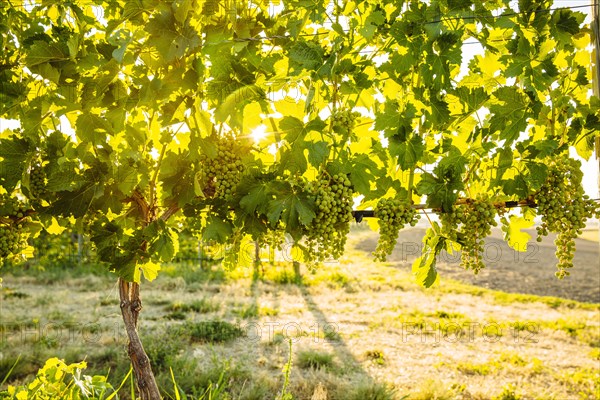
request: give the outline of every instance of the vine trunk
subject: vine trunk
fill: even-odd
[[[122,315],[129,341],[128,352],[132,365],[138,392],[142,400],[162,400],[147,354],[144,349],[137,330],[137,324],[139,313],[142,307],[140,296],[139,284],[127,282],[120,278],[118,281],[120,300],[120,306]]]

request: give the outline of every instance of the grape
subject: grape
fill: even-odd
[[[205,154],[202,159],[204,167],[204,171],[207,181],[207,186],[204,193],[209,197],[220,198],[230,201],[241,178],[241,174],[244,169],[241,154],[242,153],[233,136],[227,136],[218,138],[216,143],[217,151],[217,156],[213,158],[209,158]]]
[[[0,225],[0,259],[6,258],[14,254],[17,254],[22,244],[22,239],[20,230],[18,227],[14,227],[7,225]]]
[[[451,212],[441,214],[440,219],[442,223],[442,232],[447,235],[450,239],[458,242],[461,246],[461,265],[466,269],[472,269],[476,275],[485,265],[482,259],[482,253],[484,249],[484,240],[491,232],[491,227],[497,225],[495,218],[497,211],[491,200],[483,196],[478,196],[477,199],[462,205],[455,206]]]
[[[388,255],[390,255],[395,247],[399,232],[406,224],[415,225],[419,218],[419,216],[409,203],[398,199],[389,199],[383,198],[378,201],[374,211],[374,216],[379,219],[379,239],[374,255],[375,259],[379,261],[385,261]]]
[[[333,131],[339,134],[345,135],[349,135],[353,131],[356,119],[361,115],[357,112],[354,112],[350,109],[341,109],[333,113],[331,117],[331,122]]]
[[[535,196],[537,204],[537,212],[542,218],[542,224],[537,227],[538,241],[550,232],[554,232],[558,234],[555,240],[556,250],[556,256],[558,260],[556,276],[561,279],[569,275],[568,269],[573,267],[573,260],[575,248],[574,239],[581,234],[581,230],[585,227],[586,220],[598,214],[598,205],[585,194],[581,184],[582,176],[580,162],[566,157],[558,157],[550,161],[546,180]]]
[[[353,191],[351,181],[344,174],[329,175],[323,172],[317,180],[309,183],[307,190],[315,199],[316,209],[316,216],[305,229],[306,246],[308,248],[307,257],[310,264],[327,260],[339,258],[343,253],[352,218],[353,202]]]
[[[46,184],[46,175],[42,167],[39,163],[35,163],[32,167],[30,173],[30,186],[31,194],[36,198],[42,197],[47,193]]]
[[[23,231],[24,225],[23,223],[28,211],[27,205],[16,198],[3,193],[0,197],[0,259],[4,259],[13,255],[17,255],[24,245],[24,238]]]
[[[281,251],[285,242],[285,231],[282,227],[278,226],[274,229],[270,229],[264,234],[258,238],[258,245],[262,248],[267,248],[269,251],[269,258],[271,262],[274,262],[275,254],[276,251]]]

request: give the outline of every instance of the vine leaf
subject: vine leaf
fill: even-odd
[[[113,133],[111,125],[104,119],[98,116],[88,112],[87,112],[80,115],[77,119],[76,128],[78,137],[83,141],[88,141],[94,143],[101,143],[106,142],[106,135]]]
[[[380,173],[380,170],[368,154],[358,154],[351,159],[350,179],[356,192],[366,195],[371,192],[371,183],[374,177]]]
[[[136,266],[133,278],[133,282],[140,283],[141,281],[141,275],[143,274],[144,278],[149,281],[153,281],[158,275],[159,271],[161,268],[160,264],[152,261],[148,261],[144,263],[138,263]]]
[[[69,60],[68,53],[60,45],[39,40],[34,42],[34,43],[28,50],[27,56],[25,60],[27,66],[30,67],[53,61]]]
[[[146,237],[150,245],[148,250],[151,256],[156,255],[159,261],[166,262],[171,261],[176,253],[178,252],[179,246],[178,237],[173,230],[166,226],[165,222],[159,219],[159,220],[154,221],[144,229],[144,237]]]
[[[424,247],[423,248],[422,255],[413,262],[412,267],[412,272],[416,279],[417,283],[427,288],[432,286],[439,281],[439,278],[436,266],[436,259],[440,252],[445,248],[446,244],[447,238],[438,234],[439,228],[438,224],[434,222],[434,228],[429,228],[423,240]]]
[[[269,203],[267,215],[270,223],[274,226],[280,220],[285,223],[286,227],[292,230],[299,228],[299,224],[308,225],[314,219],[316,215],[314,211],[314,201],[305,194],[292,192],[277,197]]]
[[[527,243],[531,240],[531,235],[526,232],[523,232],[522,229],[531,228],[534,224],[534,219],[530,218],[513,215],[511,215],[509,221],[505,216],[503,219],[503,224],[502,229],[505,233],[504,237],[510,247],[518,251],[523,252],[527,251]]]
[[[390,150],[397,154],[398,164],[402,170],[406,170],[413,169],[417,163],[423,156],[425,149],[425,145],[422,138],[415,134],[411,139],[400,144],[394,145],[390,142]]]
[[[30,143],[25,139],[20,138],[13,136],[8,139],[4,139],[0,140],[0,156],[2,160],[0,163],[0,185],[11,192],[15,187],[25,171],[27,155],[30,150]]]
[[[255,185],[249,188],[244,187],[247,191],[240,201],[240,205],[244,211],[252,215],[255,211],[261,213],[266,213],[268,201],[271,196],[270,191],[270,184],[267,182],[260,182]]]
[[[203,233],[203,240],[208,241],[215,241],[219,243],[225,243],[232,234],[233,230],[231,223],[227,220],[225,220],[217,216],[208,216],[206,222],[206,227]]]
[[[297,41],[289,50],[290,67],[297,73],[304,69],[308,71],[315,71],[323,65],[324,61],[324,49],[315,42]]]
[[[327,143],[323,141],[318,141],[314,142],[308,141],[310,142],[305,142],[305,147],[308,151],[308,160],[310,164],[317,168],[326,160],[329,154],[329,147]]]
[[[457,149],[453,147],[446,157],[442,159],[434,169],[432,174],[427,172],[421,175],[421,179],[416,186],[417,192],[422,195],[426,194],[427,198],[426,202],[429,208],[441,208],[443,212],[447,212],[451,210],[458,197],[459,193],[464,187],[462,180],[462,174],[464,173],[467,160]]]
[[[515,87],[505,87],[500,88],[494,92],[494,95],[499,102],[490,106],[490,111],[493,115],[490,119],[490,129],[492,132],[499,131],[501,140],[506,140],[506,145],[510,145],[519,137],[520,133],[525,131],[527,127],[527,118],[529,114],[527,111],[528,104],[525,99],[523,94]]]
[[[72,191],[67,191],[57,192],[58,200],[52,203],[48,211],[50,213],[56,215],[61,215],[66,216],[71,215],[76,218],[81,218],[86,214],[90,207],[93,200],[102,193],[102,187],[95,182],[86,182],[83,186],[76,190]]]

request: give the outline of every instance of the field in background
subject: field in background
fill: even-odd
[[[156,281],[142,286],[141,332],[162,388],[173,396],[169,367],[173,368],[176,381],[185,392],[197,397],[212,383],[225,384],[231,399],[273,399],[284,384],[282,369],[288,359],[290,338],[294,357],[289,389],[297,399],[425,399],[600,399],[600,304],[598,243],[579,240],[575,269],[567,280],[559,282],[553,277],[554,265],[551,237],[538,246],[536,253],[514,254],[502,247],[500,257],[476,277],[450,259],[440,262],[442,281],[439,287],[425,290],[414,284],[410,272],[414,244],[420,242],[421,232],[417,229],[404,232],[389,263],[373,264],[370,255],[378,235],[366,229],[353,229],[346,254],[338,263],[329,263],[314,271],[302,270],[302,282],[298,282],[290,263],[264,264],[264,272],[258,280],[251,267],[225,271],[216,266],[202,270],[191,265],[168,265]],[[72,362],[86,358],[89,373],[109,374],[109,380],[116,386],[128,370],[126,339],[121,321],[114,276],[93,269],[88,272],[55,269],[43,272],[1,271],[4,279],[0,304],[0,379],[16,364],[8,380],[13,383],[29,379],[48,357],[57,356]],[[496,248],[497,233],[490,238],[490,249]]]

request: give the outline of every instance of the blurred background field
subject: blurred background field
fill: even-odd
[[[373,263],[370,253],[374,250],[378,236],[364,225],[353,226],[345,257],[310,271],[303,267],[298,277],[290,260],[263,261],[258,269],[249,264],[228,271],[206,255],[199,258],[197,243],[192,239],[182,244],[180,261],[162,266],[163,270],[155,282],[143,284],[140,332],[166,398],[175,398],[170,366],[181,393],[197,399],[218,383],[223,390],[216,399],[274,399],[285,384],[282,369],[288,360],[291,338],[293,355],[289,389],[296,399],[429,399],[600,399],[600,267],[597,231],[588,230],[578,242],[572,275],[561,282],[554,277],[555,263],[552,237],[531,245],[526,253],[516,253],[505,245],[498,230],[487,241],[488,266],[477,275],[461,269],[456,255],[443,255],[439,262],[441,285],[426,290],[413,283],[410,266],[417,255],[424,229],[418,227],[402,231],[395,251],[386,263]],[[46,359],[56,356],[68,362],[87,360],[86,374],[105,374],[116,387],[130,369],[114,276],[93,261],[93,253],[82,252],[80,264],[77,239],[67,235],[50,240],[43,256],[24,265],[6,266],[2,271],[3,282],[0,301],[0,378],[7,376],[2,388],[31,380]],[[129,386],[120,391],[120,398],[130,398]]]

